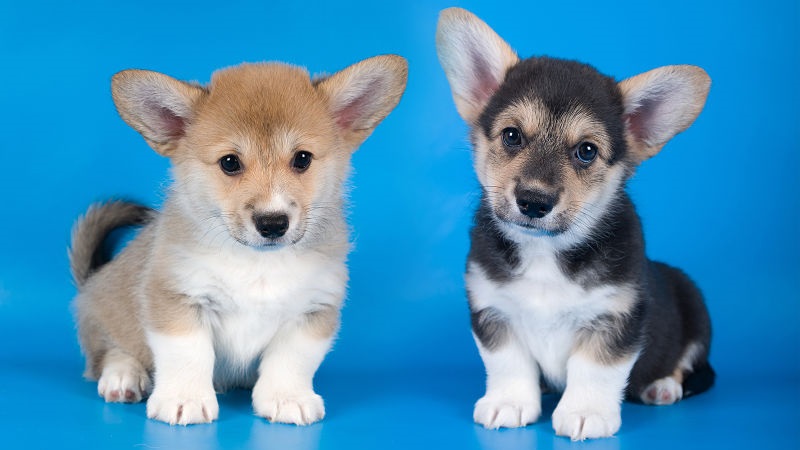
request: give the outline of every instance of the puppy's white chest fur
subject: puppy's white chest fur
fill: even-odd
[[[215,348],[215,383],[221,386],[241,385],[250,386],[255,381],[258,359],[282,325],[295,324],[304,314],[328,305],[337,307],[346,290],[347,274],[344,255],[328,255],[315,251],[286,248],[275,251],[257,251],[247,248],[228,247],[224,252],[198,250],[188,251],[182,254],[174,272],[181,290],[197,304],[204,320],[211,329]]]
[[[566,365],[575,343],[578,331],[600,315],[618,310],[620,306],[617,298],[620,290],[618,286],[603,285],[587,289],[567,277],[559,266],[555,253],[551,248],[541,245],[520,246],[521,265],[509,281],[495,281],[489,278],[486,272],[477,264],[471,262],[467,275],[467,283],[475,310],[492,307],[502,312],[509,322],[513,335],[526,347],[546,378],[557,387],[563,388],[566,381]]]

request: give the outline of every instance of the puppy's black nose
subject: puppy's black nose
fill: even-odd
[[[256,228],[262,237],[273,239],[283,236],[288,229],[289,225],[289,217],[285,214],[253,214],[253,220]]]
[[[558,200],[558,196],[550,195],[537,191],[518,188],[515,192],[517,205],[521,213],[531,218],[543,218],[552,211]]]

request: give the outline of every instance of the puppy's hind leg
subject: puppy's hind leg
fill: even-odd
[[[108,351],[103,358],[102,371],[98,383],[98,394],[108,402],[115,402],[132,403],[139,402],[148,395],[151,389],[151,380],[146,370],[141,363],[132,356],[119,349],[114,348]]]
[[[688,346],[673,373],[669,376],[658,379],[650,383],[639,391],[639,398],[644,404],[655,405],[671,405],[686,397],[705,391],[713,384],[715,376],[714,371],[705,359],[707,352],[704,353],[702,344],[693,343]]]

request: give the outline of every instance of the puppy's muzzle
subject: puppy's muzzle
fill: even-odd
[[[558,201],[558,196],[541,191],[521,188],[517,187],[515,190],[516,203],[519,210],[522,214],[530,218],[535,219],[543,218],[553,210]]]
[[[253,220],[256,229],[262,237],[270,239],[276,239],[281,237],[285,234],[289,227],[289,218],[286,214],[280,213],[271,213],[267,214],[253,214]]]

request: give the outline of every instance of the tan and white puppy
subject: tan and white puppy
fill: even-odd
[[[366,59],[331,76],[311,79],[305,69],[278,63],[245,64],[215,72],[208,86],[186,83],[155,72],[128,69],[113,76],[113,99],[122,118],[140,133],[154,150],[171,159],[174,179],[161,213],[125,201],[93,206],[74,228],[70,254],[71,268],[80,291],[75,300],[80,342],[87,359],[85,376],[98,380],[98,393],[109,402],[137,402],[148,396],[147,417],[174,424],[206,423],[218,418],[217,390],[233,387],[251,387],[254,412],[274,422],[309,424],[324,418],[323,399],[313,391],[312,379],[336,335],[348,277],[346,260],[350,245],[343,201],[352,153],[399,102],[406,85],[407,63],[402,57],[386,55]],[[113,229],[136,224],[144,226],[136,238],[111,260],[104,241]]]
[[[624,396],[649,404],[668,404],[710,388],[715,376],[708,362],[711,328],[702,294],[682,271],[647,259],[640,221],[624,185],[640,163],[657,153],[674,135],[686,129],[702,110],[711,81],[702,69],[692,66],[667,66],[618,82],[583,63],[544,57],[522,59],[486,24],[467,11],[453,7],[442,12],[437,33],[437,52],[449,81],[458,112],[470,126],[475,168],[483,193],[472,231],[466,278],[475,340],[487,371],[486,394],[475,405],[473,420],[489,428],[520,427],[538,420],[541,412],[541,384],[564,392],[551,420],[556,433],[576,440],[614,435],[621,425],[620,403]]]

